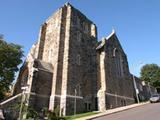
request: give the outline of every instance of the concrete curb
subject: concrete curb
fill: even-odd
[[[104,112],[89,116],[75,119],[78,120],[89,120],[93,119],[107,115],[108,115],[119,112],[123,111],[137,107],[142,106],[150,103],[148,102],[143,102],[145,103],[134,104],[126,106],[113,109],[107,110]]]

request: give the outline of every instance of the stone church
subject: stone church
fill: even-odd
[[[104,111],[104,110],[127,105],[131,104],[135,102],[134,97],[134,93],[133,82],[130,75],[127,59],[126,55],[122,48],[114,30],[112,32],[108,37],[105,37],[100,41],[97,40],[97,29],[96,25],[83,14],[78,10],[68,3],[60,8],[51,16],[43,23],[40,29],[39,37],[37,43],[33,45],[23,65],[20,70],[19,76],[14,90],[14,94],[22,93],[21,86],[28,86],[27,93],[29,93],[28,98],[28,105],[32,106],[35,110],[39,111],[46,107],[53,111],[58,105],[60,109],[60,115],[66,115],[90,111],[96,111],[94,110]]]

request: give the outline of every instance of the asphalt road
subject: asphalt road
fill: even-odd
[[[92,120],[160,120],[160,103],[156,103],[152,104],[147,104],[143,106],[141,106],[134,108],[124,111],[108,115],[104,116],[94,119]]]

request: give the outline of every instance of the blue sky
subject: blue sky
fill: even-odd
[[[160,0],[68,0],[71,4],[78,9],[97,25],[98,29],[98,38],[100,39],[105,36],[108,36],[111,32],[113,28],[116,30],[116,33],[122,45],[122,46],[128,57],[128,60],[131,73],[135,74],[135,75],[139,76],[140,68],[142,66],[145,64],[155,63],[160,65],[160,46],[159,48],[160,42]],[[64,4],[67,0],[0,0],[0,33],[4,34],[6,41],[20,44],[24,47],[25,55],[27,54],[32,44],[36,42],[38,38],[39,29],[42,23],[55,11]]]

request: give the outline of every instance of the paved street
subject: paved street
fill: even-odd
[[[92,120],[160,120],[160,103],[157,103],[153,104],[149,104],[142,106],[141,106],[134,108],[124,111],[116,113],[101,117],[100,117]]]

